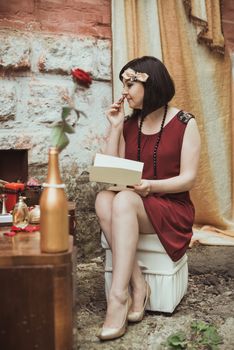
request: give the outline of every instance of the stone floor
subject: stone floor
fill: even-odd
[[[87,350],[99,349],[108,350],[162,350],[168,348],[163,344],[169,335],[178,331],[183,331],[189,335],[192,320],[197,320],[206,322],[215,325],[219,333],[223,338],[223,343],[216,348],[222,350],[234,350],[234,274],[233,259],[234,247],[209,247],[199,246],[191,249],[188,253],[189,257],[189,281],[188,292],[180,304],[172,315],[163,314],[152,312],[147,312],[144,319],[141,323],[129,326],[126,334],[121,338],[114,341],[101,342],[96,338],[95,334],[98,328],[102,323],[105,313],[106,305],[104,291],[103,255],[86,262],[78,263],[76,272],[78,280],[78,286],[76,294],[76,306],[77,310],[76,317],[76,325],[74,329],[74,336],[75,342],[74,349]],[[212,349],[205,347],[197,350],[208,349]]]

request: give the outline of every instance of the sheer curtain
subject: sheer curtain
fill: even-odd
[[[224,230],[228,235],[233,235],[234,231],[233,210],[233,161],[232,138],[231,85],[231,64],[229,55],[224,49],[224,41],[221,30],[219,0],[183,0],[112,0],[113,63],[113,97],[117,99],[122,88],[118,78],[119,69],[130,59],[144,55],[152,55],[157,57],[165,63],[176,84],[176,95],[171,103],[178,107],[194,114],[198,123],[202,139],[202,151],[200,165],[196,184],[191,193],[196,209],[196,224],[201,226],[208,225]]]
[[[113,76],[113,97],[115,101],[121,93],[121,85],[118,78],[118,74],[124,64],[128,61],[136,57],[142,56],[146,54],[155,56],[162,60],[162,55],[157,3],[153,0],[142,0],[138,1],[134,0],[112,0],[112,54]]]

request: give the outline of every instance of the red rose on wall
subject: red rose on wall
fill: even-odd
[[[71,96],[63,99],[68,101],[68,106],[62,107],[61,120],[56,121],[50,125],[53,129],[51,137],[52,139],[52,146],[57,147],[61,151],[68,145],[69,139],[67,135],[75,132],[74,126],[75,126],[81,115],[86,116],[84,112],[81,111],[74,106],[74,99],[76,91],[76,84],[73,84],[73,91]],[[87,88],[89,88],[92,82],[92,78],[88,73],[81,69],[77,68],[72,68],[71,73],[74,82]],[[69,123],[69,119],[71,111],[75,111],[77,117],[76,122],[71,125]]]
[[[86,72],[78,68],[73,68],[75,69],[72,69],[71,73],[73,77],[73,78],[77,83],[86,87],[89,87],[92,82],[92,79],[90,75]]]

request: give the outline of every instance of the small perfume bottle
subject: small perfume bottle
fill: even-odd
[[[19,196],[19,199],[14,208],[13,213],[13,225],[20,228],[23,228],[27,226],[29,222],[29,215],[28,208],[24,201],[25,197],[21,196]]]

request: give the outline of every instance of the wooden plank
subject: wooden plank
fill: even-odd
[[[33,267],[20,266],[22,267],[9,267],[0,269],[0,282],[1,280],[0,295],[0,349],[5,350],[23,350],[28,349],[55,350],[55,339],[54,334],[55,330],[54,317],[54,297],[53,266]]]
[[[55,336],[56,346],[56,350],[63,350],[68,349],[68,350],[72,349],[73,325],[73,316],[72,312],[73,308],[72,282],[72,263],[61,266],[56,266],[54,273],[54,312]]]

